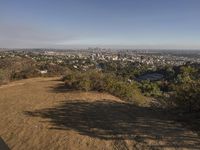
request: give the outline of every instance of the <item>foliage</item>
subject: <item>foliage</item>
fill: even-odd
[[[2,69],[0,69],[0,84],[4,84],[2,83],[6,82],[7,78],[6,71]]]
[[[92,91],[102,91],[110,93],[123,99],[129,101],[139,102],[143,102],[144,101],[144,97],[141,94],[135,83],[129,83],[122,80],[116,76],[112,74],[108,74],[96,71],[88,71],[90,72],[86,72],[82,73],[78,72],[71,73],[65,76],[63,79],[67,88],[75,90]]]
[[[174,101],[176,105],[185,109],[189,111],[189,112],[194,111],[199,111],[200,109],[200,80],[196,81],[187,82],[179,85],[177,85],[175,87],[175,91],[176,91],[174,95],[173,94]]]
[[[143,93],[145,93],[146,96],[160,96],[161,94],[160,88],[158,84],[156,83],[150,82],[149,80],[145,80],[140,83],[140,88]]]
[[[191,81],[196,79],[197,77],[198,72],[197,69],[194,68],[190,66],[183,66],[181,67],[180,68],[179,73],[176,78],[175,81],[176,79],[176,83],[181,84],[187,83],[191,82]]]
[[[1,59],[0,62],[0,84],[1,84],[14,80],[26,79],[27,78],[43,76],[55,76],[62,75],[69,71],[70,70],[66,67],[65,67],[50,63],[37,62],[33,60],[28,58],[23,58],[17,57],[15,58],[9,58]],[[40,70],[47,70],[47,74],[43,75],[41,74]]]

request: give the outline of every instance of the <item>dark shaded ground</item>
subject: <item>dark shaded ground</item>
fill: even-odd
[[[9,148],[2,138],[0,136],[0,150],[11,150]]]
[[[34,117],[40,117],[51,123],[51,129],[64,130],[73,130],[77,132],[82,135],[86,135],[92,137],[107,140],[134,140],[138,142],[145,142],[149,140],[158,140],[163,142],[163,144],[153,145],[154,148],[174,147],[183,148],[196,149],[200,149],[200,141],[195,133],[189,132],[180,124],[174,121],[174,118],[166,112],[158,109],[156,110],[154,109],[137,107],[134,105],[128,103],[124,103],[107,100],[99,100],[94,102],[90,102],[79,100],[68,100],[53,108],[50,108],[39,110],[32,112],[25,112],[26,115]]]
[[[182,114],[178,116],[176,120],[181,123],[186,127],[191,130],[197,133],[198,133],[199,137],[200,135],[200,112],[188,113],[189,112],[185,113],[182,113]]]
[[[59,83],[55,86],[51,86],[48,88],[52,89],[48,92],[59,93],[63,93],[73,91],[78,91],[71,88],[66,88],[65,84],[63,83],[61,79],[60,80],[56,80],[60,82],[61,83]]]

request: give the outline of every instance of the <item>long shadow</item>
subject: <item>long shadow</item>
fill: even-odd
[[[0,136],[0,150],[10,150],[10,148],[8,146]]]
[[[51,129],[62,130],[73,130],[77,132],[82,135],[86,135],[92,137],[107,140],[134,140],[140,142],[144,142],[144,144],[146,140],[162,140],[166,142],[162,145],[154,145],[154,147],[160,147],[158,148],[169,147],[174,147],[194,149],[200,149],[200,141],[197,137],[192,134],[185,133],[183,128],[181,124],[175,123],[173,119],[165,112],[161,110],[154,110],[150,108],[144,108],[138,107],[132,104],[127,103],[115,102],[108,100],[103,99],[93,102],[88,102],[81,100],[68,100],[55,107],[38,110],[33,112],[27,111],[24,113],[28,116],[36,117],[40,117],[51,123]]]

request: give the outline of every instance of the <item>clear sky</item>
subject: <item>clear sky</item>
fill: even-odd
[[[169,48],[200,49],[200,0],[0,0],[0,47],[15,48],[37,48],[41,47],[52,48],[75,48],[95,46],[101,47],[128,48]]]

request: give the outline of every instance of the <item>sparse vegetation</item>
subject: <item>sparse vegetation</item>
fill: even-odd
[[[57,64],[40,62],[37,62],[28,58],[25,58],[17,57],[15,58],[9,58],[1,59],[0,62],[0,84],[2,84],[6,83],[10,81],[24,79],[35,77],[39,77],[41,76],[45,77],[54,76],[59,76],[64,74],[70,70],[65,66],[62,66]],[[43,70],[47,72],[44,74],[41,73]]]

